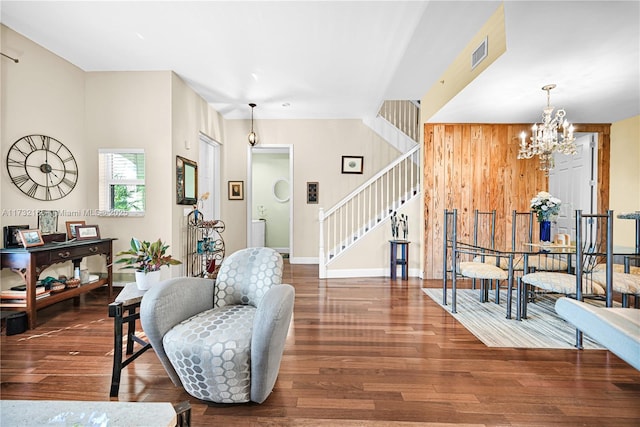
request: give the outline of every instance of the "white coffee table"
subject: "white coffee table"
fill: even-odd
[[[1,400],[0,405],[0,426],[25,427],[53,425],[68,426],[89,426],[93,427],[104,426],[159,426],[174,427],[177,423],[177,415],[172,404],[167,402],[121,402],[71,401],[29,400]]]

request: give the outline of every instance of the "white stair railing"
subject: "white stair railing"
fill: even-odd
[[[417,101],[401,100],[388,100],[383,102],[379,110],[378,115],[382,117],[410,138],[417,143],[420,139],[419,131],[420,109]]]
[[[319,272],[320,278],[326,278],[327,266],[366,234],[384,222],[391,214],[420,193],[422,180],[420,151],[420,147],[416,146],[382,170],[331,208],[326,210],[319,208]]]

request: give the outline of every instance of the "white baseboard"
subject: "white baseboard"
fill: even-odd
[[[290,258],[290,264],[319,264],[319,261],[317,257],[292,257],[294,258]]]
[[[326,278],[347,278],[370,277],[390,277],[390,272],[388,268],[373,268],[371,269],[338,269],[334,270],[328,269],[326,273]],[[420,277],[420,269],[409,269],[408,274],[409,277]],[[402,278],[399,271],[396,278]]]

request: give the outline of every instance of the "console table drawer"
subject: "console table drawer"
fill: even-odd
[[[50,258],[49,262],[54,263],[66,261],[109,252],[109,243],[96,243],[80,247],[68,247],[66,248],[62,247],[57,250],[49,251]]]

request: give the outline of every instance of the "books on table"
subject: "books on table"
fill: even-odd
[[[8,307],[13,306],[13,307],[20,306],[26,306],[26,286],[24,290],[11,289],[5,290],[0,291],[0,303]],[[50,290],[46,290],[44,286],[36,286],[36,299],[41,299],[50,296],[51,292]]]

